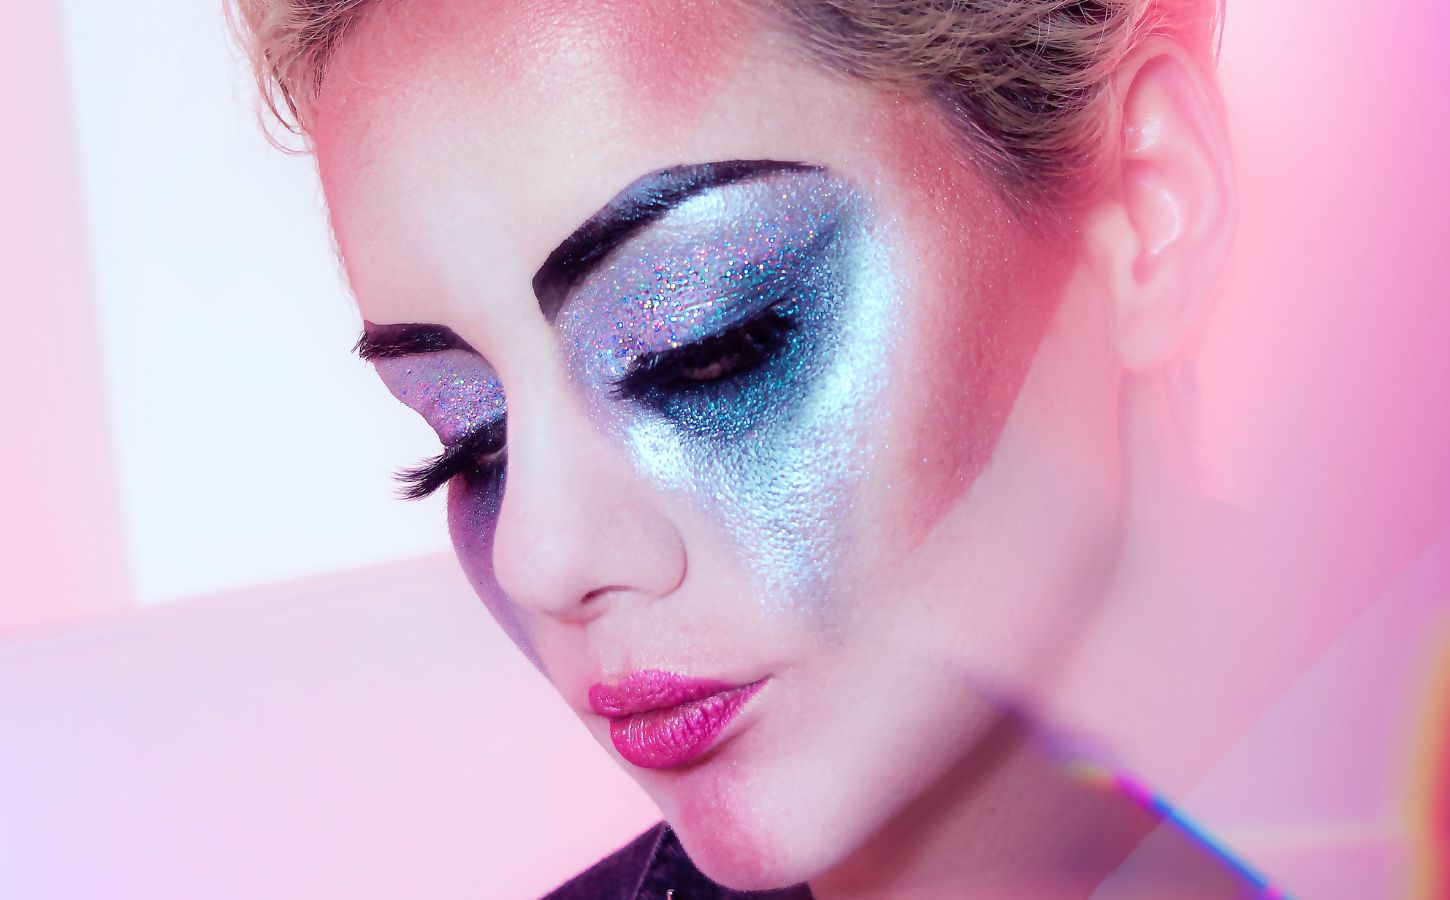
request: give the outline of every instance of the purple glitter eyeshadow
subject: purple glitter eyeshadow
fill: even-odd
[[[395,397],[421,414],[446,446],[454,444],[464,436],[498,418],[504,411],[504,396],[502,386],[492,368],[475,354],[464,350],[446,350],[422,355],[376,360],[374,364]]]

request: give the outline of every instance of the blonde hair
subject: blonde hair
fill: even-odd
[[[915,93],[932,101],[966,139],[969,157],[1017,204],[1027,208],[1069,200],[1091,191],[1113,149],[1110,79],[1133,49],[1155,34],[1172,38],[1206,69],[1212,66],[1222,18],[1218,0],[744,0],[773,10],[810,57],[833,69],[882,86]],[[250,56],[266,111],[292,133],[306,138],[327,66],[340,40],[377,0],[228,0],[235,28]]]

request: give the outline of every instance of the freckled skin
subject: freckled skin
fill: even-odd
[[[461,477],[450,486],[449,524],[460,561],[483,601],[612,755],[607,721],[588,712],[588,686],[643,667],[738,683],[770,679],[728,728],[720,750],[678,770],[626,767],[657,802],[702,870],[734,888],[771,887],[816,878],[864,850],[888,823],[923,803],[923,790],[964,758],[999,717],[1002,701],[1035,691],[1076,618],[1092,611],[1106,538],[1117,526],[1114,384],[1104,350],[1050,324],[1099,326],[1091,305],[1072,291],[1072,245],[1021,226],[958,156],[925,106],[810,67],[780,37],[725,23],[668,79],[669,57],[656,54],[637,77],[628,62],[639,38],[601,3],[556,16],[549,4],[484,4],[435,0],[379,7],[342,47],[319,104],[316,144],[323,184],[350,281],[368,321],[448,325],[496,371],[508,408],[508,472],[493,490],[471,490]],[[854,360],[873,387],[815,446],[849,435],[847,477],[830,481],[832,457],[792,470],[788,453],[752,455],[746,440],[702,442],[606,394],[579,359],[607,316],[546,322],[530,289],[533,274],[561,240],[636,177],[672,165],[730,159],[794,160],[821,168],[832,190],[859,194],[859,243],[874,248],[870,270],[887,275],[843,300],[843,317],[878,303],[890,328],[846,330],[822,360]],[[654,436],[684,448],[688,479],[668,478],[643,449]],[[770,541],[752,545],[750,517],[792,507],[810,512],[769,530]],[[651,6],[685,35],[703,28],[696,4]],[[805,200],[744,203],[751,215],[790,216]],[[730,480],[749,475],[783,502],[762,504]],[[779,435],[807,420],[769,419]]]

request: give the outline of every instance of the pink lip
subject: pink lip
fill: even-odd
[[[766,679],[743,685],[708,679],[694,679],[661,670],[641,670],[631,673],[615,685],[595,684],[589,690],[589,703],[594,712],[611,719],[610,728],[611,739],[619,753],[632,764],[645,768],[666,768],[681,765],[704,753],[762,685]]]

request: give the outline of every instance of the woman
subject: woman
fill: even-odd
[[[365,323],[358,347],[392,393],[436,428],[444,452],[403,475],[411,497],[448,487],[449,524],[460,561],[487,607],[602,744],[658,803],[667,821],[560,890],[558,897],[726,896],[745,889],[833,897],[1256,896],[1262,885],[1119,781],[1082,775],[1095,760],[1068,731],[1112,743],[1170,725],[1123,714],[1117,685],[1175,675],[1134,665],[1176,601],[1150,585],[1195,515],[1176,478],[1169,362],[1200,320],[1233,231],[1233,180],[1211,72],[1214,9],[1204,0],[841,0],[468,3],[464,0],[246,0],[239,9],[266,96],[315,152],[337,243]]]

